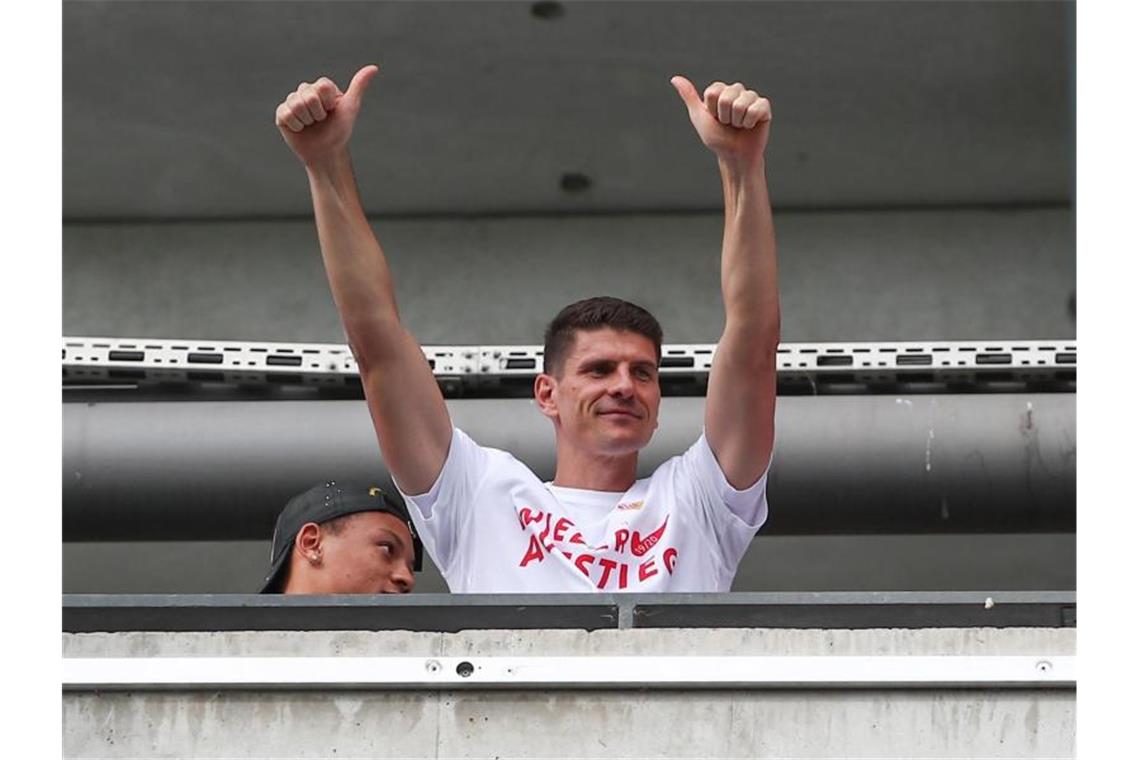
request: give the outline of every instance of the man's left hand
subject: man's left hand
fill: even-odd
[[[719,159],[735,167],[750,170],[762,166],[772,117],[771,105],[768,100],[739,82],[729,85],[718,81],[709,85],[701,96],[689,80],[680,75],[672,77],[671,82],[686,105],[690,119],[703,144],[715,153]]]

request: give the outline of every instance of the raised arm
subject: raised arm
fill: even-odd
[[[382,454],[397,484],[408,494],[427,492],[440,473],[450,445],[452,429],[446,405],[419,344],[400,322],[389,267],[361,205],[347,147],[365,90],[379,69],[375,66],[362,67],[344,93],[328,77],[302,84],[277,107],[276,123],[284,139],[306,168],[312,198],[321,251],[331,290],[352,351],[355,356]]]
[[[722,180],[725,208],[725,223],[721,263],[721,284],[725,310],[725,328],[718,345],[709,378],[705,416],[705,434],[728,482],[739,490],[753,485],[763,473],[773,449],[776,380],[775,361],[780,329],[775,236],[765,175],[764,153],[772,117],[769,101],[740,84],[712,83],[701,96],[686,78],[678,76],[671,80],[688,109],[689,117],[702,142],[716,155]]]

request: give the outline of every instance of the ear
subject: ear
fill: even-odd
[[[536,403],[543,414],[552,420],[558,418],[558,412],[556,400],[557,386],[557,381],[552,375],[541,373],[535,379],[533,392]]]
[[[322,534],[319,524],[310,522],[303,525],[298,532],[294,542],[295,549],[302,559],[313,564],[319,563],[322,549]]]

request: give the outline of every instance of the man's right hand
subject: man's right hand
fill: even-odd
[[[347,145],[360,109],[364,92],[379,69],[373,64],[358,70],[345,93],[331,80],[324,76],[312,83],[304,82],[276,108],[275,121],[286,143],[307,167],[315,167],[339,154]]]

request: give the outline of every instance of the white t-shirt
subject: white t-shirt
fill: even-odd
[[[739,492],[727,482],[703,434],[686,452],[661,464],[649,478],[639,479],[624,493],[565,488],[545,483],[507,451],[480,446],[455,427],[446,462],[429,492],[414,496],[403,494],[420,537],[453,592],[728,592],[739,562],[767,515],[766,487],[767,471],[750,488]]]

